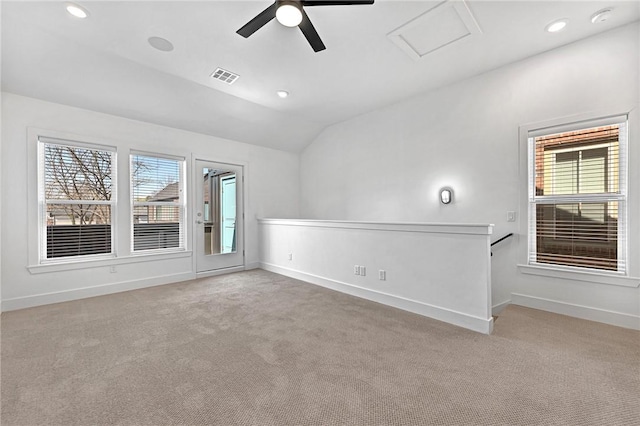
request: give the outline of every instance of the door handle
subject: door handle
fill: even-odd
[[[196,220],[196,223],[199,224],[203,224],[203,221],[201,220]]]

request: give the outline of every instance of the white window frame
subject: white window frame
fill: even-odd
[[[129,174],[130,196],[130,251],[133,256],[156,254],[183,252],[187,251],[187,234],[186,230],[187,214],[186,161],[185,157],[171,155],[153,152],[132,150],[131,149],[129,157]],[[179,163],[179,202],[139,202],[134,200],[134,189],[132,160],[134,156],[143,156],[175,161]],[[136,206],[155,206],[160,207],[164,206],[179,207],[179,236],[180,246],[176,247],[156,249],[147,249],[135,250],[134,245],[134,212]]]
[[[629,152],[629,147],[633,146],[632,139],[637,139],[640,132],[638,116],[638,107],[635,105],[627,109],[600,111],[536,123],[524,124],[519,127],[520,177],[521,186],[520,209],[520,233],[523,237],[520,243],[518,270],[523,274],[570,280],[576,282],[587,282],[628,287],[638,287],[640,283],[640,260],[637,255],[640,250],[640,242],[629,240],[628,236],[640,232],[640,226],[628,220],[629,211],[638,212],[640,205],[640,197],[634,196],[640,192],[640,171],[628,168],[630,164],[640,164],[640,151],[636,150]],[[535,171],[534,164],[528,138],[546,134],[559,133],[585,128],[618,123],[626,121],[626,143],[620,148],[627,159],[620,170],[621,176],[626,181],[625,204],[624,208],[620,208],[619,214],[624,214],[626,228],[618,231],[625,233],[617,240],[623,247],[626,264],[624,272],[600,270],[570,266],[530,263],[532,245],[535,245],[535,226],[532,233],[530,228],[530,199],[531,187],[530,178]]]
[[[38,201],[38,261],[39,265],[60,264],[115,258],[117,254],[117,228],[116,224],[117,200],[118,196],[117,191],[118,184],[117,179],[117,150],[114,146],[97,144],[71,139],[51,137],[41,135],[37,137],[37,147],[38,169],[37,173]],[[53,200],[48,202],[45,196],[45,151],[44,146],[48,144],[77,148],[82,148],[110,152],[112,156],[111,169],[111,200]],[[79,201],[84,201],[88,204],[109,205],[111,210],[110,225],[111,249],[110,253],[81,255],[47,258],[47,204],[77,204]]]

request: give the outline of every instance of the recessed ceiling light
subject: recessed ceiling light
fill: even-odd
[[[149,38],[148,41],[149,44],[156,49],[164,52],[168,52],[173,50],[174,48],[173,44],[169,41],[163,38],[154,36]]]
[[[82,7],[76,4],[71,3],[67,3],[66,5],[66,9],[68,13],[77,18],[82,19],[88,17],[88,11]]]
[[[549,24],[545,27],[545,31],[553,33],[558,32],[564,29],[568,23],[568,19],[564,18],[564,19],[557,20]]]
[[[595,24],[604,22],[605,21],[609,19],[612,15],[613,8],[607,8],[599,11],[593,14],[591,18],[591,22]]]
[[[289,92],[284,90],[279,90],[276,92],[279,97],[284,99],[285,98],[289,96]]]

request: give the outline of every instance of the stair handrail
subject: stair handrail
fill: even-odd
[[[513,233],[510,233],[504,236],[492,243],[491,242],[491,246],[493,246],[510,237],[513,236]],[[493,256],[493,252],[491,252],[491,256]]]

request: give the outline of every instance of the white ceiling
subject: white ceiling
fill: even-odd
[[[467,6],[480,31],[417,59],[404,52],[388,35],[428,11],[438,24],[437,11],[450,6],[437,1],[377,0],[374,5],[311,7],[305,9],[328,49],[315,54],[298,28],[285,28],[274,20],[246,40],[235,31],[272,3],[272,0],[240,1],[76,1],[91,12],[88,19],[73,18],[65,11],[64,2],[2,1],[2,86],[5,91],[112,114],[297,153],[303,149],[327,126],[421,93],[640,19],[640,1],[467,1]],[[218,66],[241,75],[232,86],[209,77]],[[153,36],[168,38],[176,48],[170,53],[152,49],[146,39]],[[602,24],[591,24],[590,15],[604,7],[614,7],[614,16]],[[555,34],[544,32],[544,26],[560,17],[570,19],[567,29]],[[280,99],[275,92],[281,88],[292,93],[287,99]],[[427,27],[412,30],[412,34],[432,34]]]

